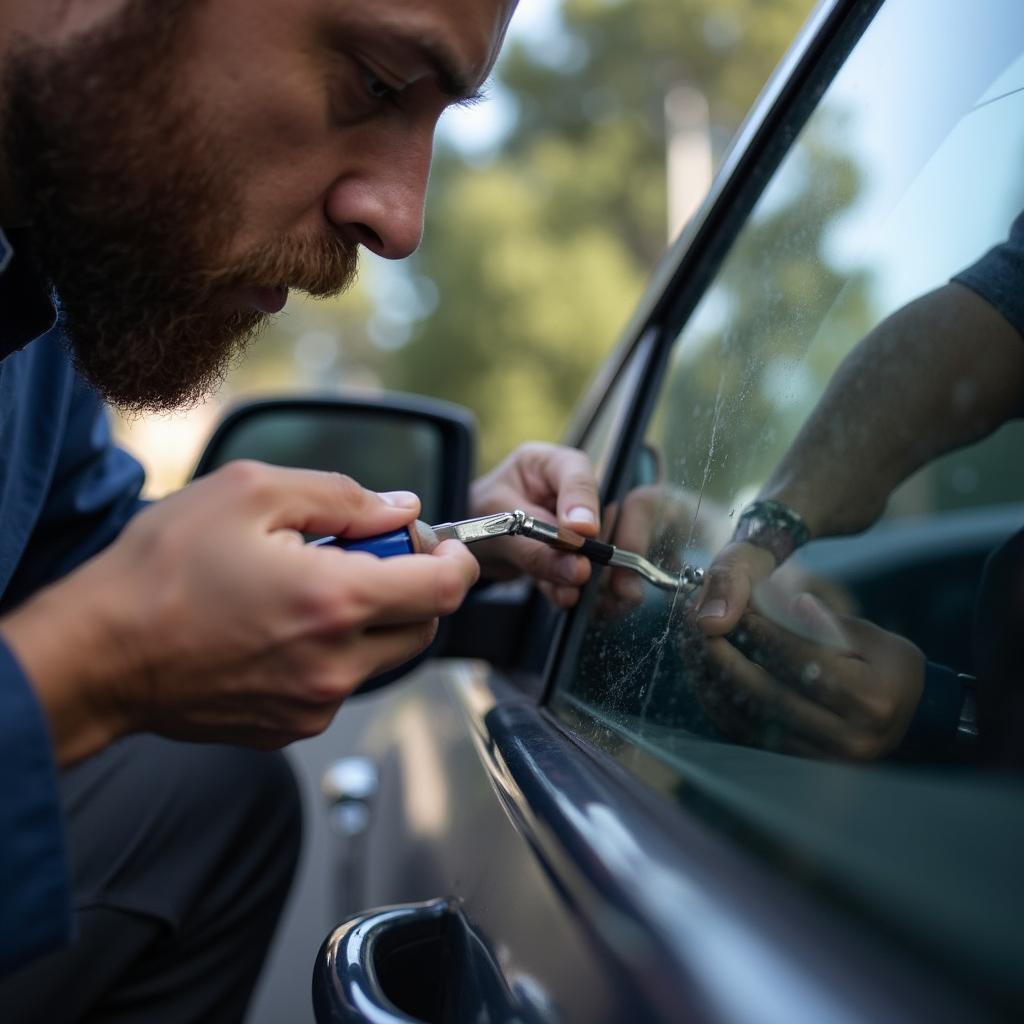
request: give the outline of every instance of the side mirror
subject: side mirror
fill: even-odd
[[[419,494],[423,505],[422,518],[429,523],[465,518],[473,459],[474,426],[471,414],[460,406],[416,396],[384,392],[380,396],[348,395],[314,398],[274,398],[248,402],[232,410],[217,427],[199,461],[194,476],[201,476],[234,459],[253,459],[277,465],[342,472],[376,491],[409,490]]]

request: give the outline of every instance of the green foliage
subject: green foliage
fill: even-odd
[[[423,321],[386,376],[389,383],[468,404],[480,418],[482,464],[491,464],[514,444],[529,437],[557,437],[576,399],[614,341],[640,294],[647,274],[664,248],[666,219],[664,95],[681,82],[697,85],[708,97],[715,138],[731,136],[810,7],[810,0],[566,0],[564,61],[557,65],[522,45],[512,46],[499,68],[499,80],[515,97],[519,116],[514,130],[491,162],[481,167],[444,152],[433,177],[425,243],[416,268],[435,282],[441,298],[433,314]]]

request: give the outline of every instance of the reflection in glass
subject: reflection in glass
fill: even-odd
[[[999,363],[1000,336],[1013,363],[1014,317],[972,280],[948,284],[1006,237],[1024,202],[1024,9],[1010,1],[945,6],[941,20],[925,0],[885,4],[780,165],[677,341],[645,438],[645,458],[663,467],[663,480],[641,479],[609,513],[614,542],[671,569],[686,561],[732,570],[721,559],[744,508],[757,497],[786,497],[810,522],[815,541],[775,570],[774,559],[741,571],[737,594],[745,616],[721,636],[697,624],[694,598],[659,594],[621,573],[606,573],[590,595],[589,623],[566,695],[665,749],[661,730],[820,758],[963,763],[972,759],[968,722],[975,686],[960,673],[977,673],[971,622],[984,559],[1024,522],[1024,473],[1016,467],[1022,427],[1013,423],[979,446],[953,451],[988,434],[1009,416],[987,404],[984,365]],[[968,356],[942,392],[942,336]],[[1024,255],[1014,242],[1000,256],[1021,274],[1015,289],[1024,295]],[[939,740],[922,710],[926,704],[947,724],[956,704],[952,731]]]
[[[601,573],[585,596],[575,655],[551,702],[556,713],[643,778],[796,878],[944,967],[942,977],[969,987],[1016,1020],[1024,1011],[1019,851],[1024,841],[1024,785],[1019,774],[977,768],[1024,769],[1024,438],[1019,420],[1024,404],[1024,218],[1016,220],[1024,205],[1024,6],[1015,0],[890,0],[870,25],[768,183],[677,341],[643,440],[645,453],[606,519],[611,539],[670,567],[686,561],[711,568],[711,580],[698,595],[662,593],[614,573]],[[795,520],[773,514],[770,499],[801,515],[813,539],[798,549]]]

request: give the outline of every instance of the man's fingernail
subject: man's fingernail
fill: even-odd
[[[558,578],[564,583],[576,586],[579,574],[579,556],[571,555],[566,555],[558,558],[555,564],[555,571]]]
[[[380,499],[386,504],[393,507],[406,509],[419,507],[419,499],[417,495],[411,492],[405,491],[393,491],[379,494]]]
[[[716,598],[706,602],[701,608],[697,615],[698,619],[713,618],[719,618],[724,617],[727,611],[727,604],[722,598]]]
[[[584,506],[574,506],[567,511],[565,517],[567,522],[583,525],[596,525],[597,521],[596,517],[592,510]]]

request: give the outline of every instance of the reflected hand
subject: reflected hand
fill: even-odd
[[[660,567],[675,574],[682,570],[684,549],[692,537],[699,503],[696,494],[662,484],[637,487],[626,495],[618,509],[613,505],[606,510],[606,520],[615,522],[614,543],[618,548],[652,557],[657,550],[655,560]],[[626,569],[612,568],[604,575],[596,611],[599,616],[608,619],[623,616],[643,602],[646,584],[636,573]],[[705,503],[706,520],[716,522],[715,510],[710,503]]]
[[[519,509],[542,520],[551,521],[587,537],[597,536],[600,514],[596,480],[588,457],[578,450],[553,444],[529,443],[519,447],[492,471],[473,483],[471,491],[471,515],[475,516]],[[590,578],[591,566],[585,557],[557,551],[540,542],[515,537],[488,542],[476,548],[483,573],[491,579],[509,579],[524,573],[540,581],[542,590],[554,603],[567,608],[577,603],[580,587]]]
[[[785,629],[757,612],[746,613],[732,637],[711,637],[707,642],[708,670],[697,695],[714,723],[726,736],[745,743],[812,757],[837,757],[866,762],[886,756],[900,745],[923,693],[925,658],[912,643],[865,620],[834,616],[813,596],[804,592],[790,603],[789,627]]]
[[[737,624],[749,606],[754,586],[774,572],[776,565],[774,556],[765,549],[746,542],[733,542],[724,547],[706,570],[704,583],[698,595],[695,608],[698,625],[707,637],[720,637],[730,632]]]
[[[845,588],[822,577],[811,575],[789,560],[776,570],[774,556],[763,548],[744,542],[734,542],[724,547],[706,570],[705,579],[694,604],[698,626],[707,637],[719,637],[730,633],[754,602],[755,594],[807,592],[818,598],[833,612],[848,616],[856,614],[856,602]]]

